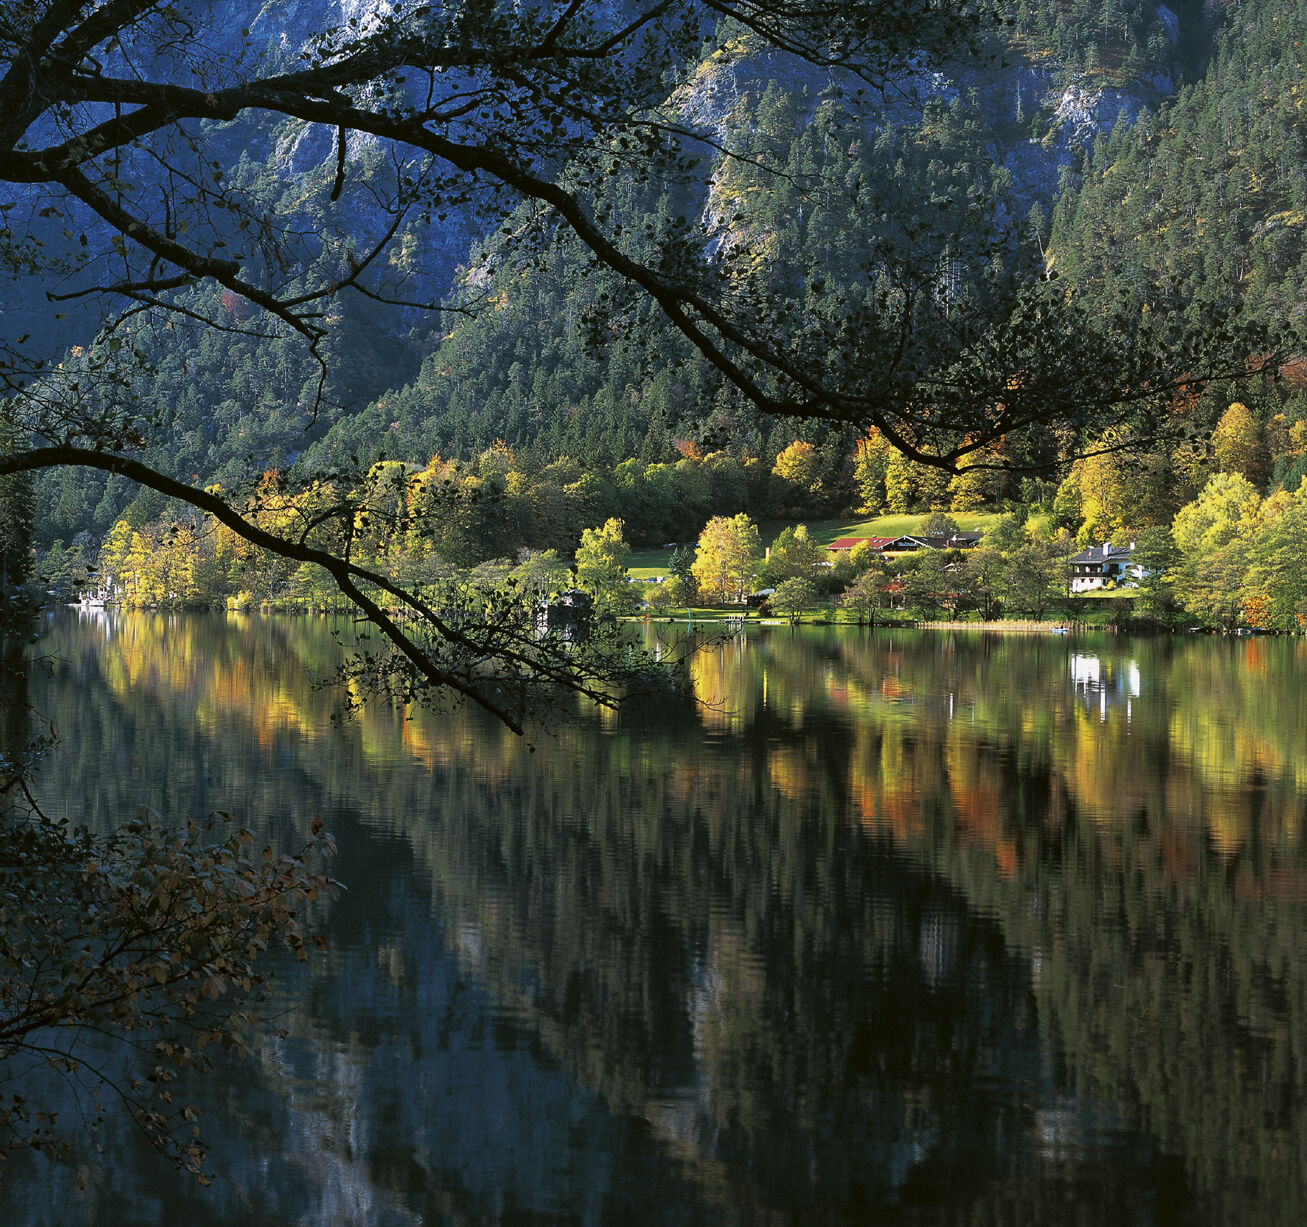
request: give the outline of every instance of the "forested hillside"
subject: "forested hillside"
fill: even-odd
[[[1048,219],[1061,187],[1073,182],[1092,140],[1160,104],[1186,71],[1196,69],[1209,43],[1210,21],[1199,5],[1158,6],[1126,2],[1088,12],[1068,6],[1011,5],[1007,31],[993,37],[988,58],[937,75],[914,102],[852,100],[843,82],[768,76],[773,64],[719,54],[704,61],[684,105],[719,108],[722,144],[755,160],[703,165],[701,194],[670,195],[655,183],[627,184],[615,206],[652,245],[671,227],[700,223],[715,244],[749,241],[753,260],[767,262],[810,287],[804,309],[818,315],[835,289],[868,303],[909,281],[958,300],[984,298],[988,283],[1038,278],[1047,252]],[[632,314],[612,312],[620,290],[613,276],[589,277],[584,256],[556,245],[525,265],[509,266],[488,314],[458,324],[426,359],[417,380],[339,425],[320,454],[334,460],[381,433],[394,455],[468,457],[500,440],[547,461],[563,455],[604,468],[629,457],[665,461],[675,440],[689,437],[771,460],[797,435],[819,441],[825,432],[759,418],[646,302]]]
[[[906,287],[927,298],[947,329],[951,305],[973,317],[1041,274],[1049,251],[1049,219],[1057,212],[1056,267],[1087,272],[1087,257],[1073,256],[1069,214],[1090,198],[1096,179],[1075,193],[1084,153],[1111,132],[1114,149],[1187,78],[1201,73],[1217,23],[1204,5],[1122,1],[1094,6],[1010,4],[1007,20],[967,55],[924,62],[912,88],[876,94],[849,78],[759,49],[746,31],[721,24],[705,42],[701,61],[673,96],[681,114],[711,128],[717,143],[688,142],[681,154],[693,173],[670,184],[614,171],[603,200],[635,248],[649,255],[695,232],[710,256],[739,250],[746,273],[794,318],[871,314]],[[433,456],[468,460],[502,439],[537,466],[563,457],[603,469],[630,458],[674,462],[686,439],[771,463],[796,436],[826,444],[830,428],[760,417],[645,296],[632,297],[616,273],[597,269],[581,246],[556,230],[524,246],[513,234],[487,233],[477,184],[470,182],[454,207],[407,213],[384,255],[388,302],[346,293],[334,308],[321,368],[298,337],[259,322],[242,299],[208,285],[192,291],[191,309],[228,325],[220,332],[176,318],[135,338],[150,365],[130,390],[142,419],[165,424],[147,458],[186,480],[236,482],[295,464],[332,468],[379,452],[421,466]],[[352,227],[363,199],[395,191],[405,172],[379,144],[353,140],[339,151],[329,130],[288,120],[279,127],[224,136],[217,172],[234,191],[277,201],[268,222],[316,255],[328,250],[345,273],[368,256],[371,236]],[[131,519],[157,516],[160,500],[103,474],[63,470],[40,476],[41,540],[101,534],[136,499]],[[292,64],[313,35],[293,5],[233,6],[231,55],[257,55]],[[1012,441],[1008,461],[1056,464],[1069,441],[1038,432]],[[73,237],[81,219],[55,217],[45,224]],[[76,330],[74,303],[50,329]],[[349,170],[337,200],[337,153]],[[455,311],[426,312],[422,305],[443,300]]]
[[[1307,3],[1253,0],[1227,8],[1215,55],[1204,77],[1178,94],[1173,103],[1138,124],[1118,127],[1095,143],[1084,183],[1065,192],[1057,204],[1053,244],[1055,265],[1086,292],[1152,307],[1194,303],[1216,289],[1238,296],[1250,312],[1293,319],[1301,312],[1307,265],[1304,231],[1307,219],[1307,116],[1304,112]]]

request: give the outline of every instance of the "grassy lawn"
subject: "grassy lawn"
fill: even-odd
[[[810,535],[826,544],[844,536],[861,537],[894,537],[921,531],[930,515],[922,514],[885,515],[863,520],[845,518],[807,522]],[[962,531],[986,530],[998,518],[1000,513],[959,513],[949,513]],[[764,542],[772,541],[790,522],[776,521],[761,525]]]
[[[918,533],[930,516],[924,515],[878,516],[871,520],[805,520],[809,533],[825,546],[839,537],[902,537],[904,533]],[[635,579],[653,579],[658,575],[667,575],[673,552],[658,545],[649,549],[632,550],[625,565]],[[985,531],[999,516],[998,512],[977,511],[949,512],[961,529]],[[757,526],[763,545],[770,545],[785,529],[794,527],[800,520],[763,520]]]
[[[756,624],[760,619],[755,611],[747,611],[742,607],[693,607],[687,611],[683,608],[655,613],[645,610],[636,612],[627,616],[626,621],[643,621],[647,615],[653,622],[674,622],[685,624],[688,620],[691,624],[722,622],[740,619],[743,615],[750,622]]]
[[[627,564],[629,574],[636,579],[646,580],[668,574],[671,551],[655,549],[633,551],[628,557]]]
[[[848,518],[806,521],[810,535],[825,545],[843,536],[869,537],[893,537],[920,531],[929,517],[925,513],[874,517],[866,520]],[[672,551],[661,546],[631,551],[628,560],[628,570],[633,577],[644,580],[667,574]],[[997,513],[949,513],[962,530],[985,530],[999,517]],[[767,520],[759,523],[760,536],[765,547],[770,545],[785,528],[795,526],[799,521],[783,520]]]
[[[1055,535],[1053,528],[1052,517],[1050,513],[1032,511],[1027,521],[1027,530],[1035,532],[1044,537],[1051,538]]]

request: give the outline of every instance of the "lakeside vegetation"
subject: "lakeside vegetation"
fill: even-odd
[[[1263,424],[1243,402],[1234,402],[1209,439],[1145,457],[1128,449],[1077,462],[1061,483],[1026,481],[1026,499],[980,503],[968,474],[920,473],[907,489],[907,511],[890,474],[895,461],[862,441],[839,463],[833,445],[788,444],[772,462],[687,447],[676,462],[648,464],[633,458],[598,473],[567,460],[532,466],[501,442],[467,463],[436,458],[423,467],[387,460],[351,481],[321,481],[304,490],[270,471],[242,495],[241,514],[263,530],[343,554],[389,581],[421,590],[434,607],[452,603],[465,610],[504,584],[528,605],[578,587],[611,615],[669,616],[704,607],[740,612],[759,607],[749,594],[767,592],[766,613],[793,621],[806,618],[853,623],[1048,620],[1157,629],[1197,626],[1297,633],[1307,624],[1307,492],[1299,463],[1307,447],[1307,420],[1280,414]],[[40,586],[57,599],[73,600],[89,592],[123,606],[329,609],[341,600],[329,577],[311,564],[268,553],[191,507],[148,518],[123,516],[101,542],[53,543],[39,562]],[[1109,540],[1130,548],[1135,575],[1111,580],[1098,592],[1072,593],[1072,557]],[[833,553],[828,547],[840,538],[886,538],[958,531],[982,533],[977,549],[881,550],[867,543]],[[30,488],[7,497],[30,507]]]
[[[827,517],[808,524],[771,517],[759,523],[745,512],[710,514],[692,537],[633,548],[629,539],[648,541],[649,522],[613,514],[572,538],[572,525],[595,509],[637,512],[659,480],[699,497],[681,506],[682,523],[740,494],[742,480],[754,480],[760,504],[771,509],[794,488],[779,472],[720,453],[667,466],[617,466],[624,483],[586,473],[560,486],[548,474],[524,475],[501,446],[470,466],[434,462],[422,470],[393,463],[372,469],[365,490],[349,492],[350,518],[333,515],[333,488],[288,493],[270,473],[251,497],[246,514],[258,525],[284,535],[332,533],[332,545],[387,579],[420,588],[434,606],[474,607],[479,595],[507,586],[523,604],[538,605],[574,588],[590,594],[599,612],[613,615],[700,618],[758,616],[855,624],[1045,622],[1160,629],[1200,626],[1299,632],[1307,615],[1307,584],[1297,564],[1307,540],[1307,492],[1276,488],[1264,495],[1241,473],[1218,471],[1169,524],[1119,536],[1139,571],[1094,591],[1072,593],[1072,558],[1109,511],[1076,473],[1041,504],[1006,509]],[[78,599],[93,582],[100,600],[125,606],[313,610],[335,609],[340,600],[324,573],[259,550],[221,524],[194,514],[133,525],[121,519],[97,549],[52,547],[42,562],[43,580],[60,599]],[[881,552],[869,540],[963,530],[983,533],[977,548]],[[1067,508],[1078,500],[1081,518],[1073,535]],[[839,538],[862,538],[852,549],[828,549]],[[540,523],[553,524],[553,536],[539,536]],[[538,518],[553,500],[555,515]]]

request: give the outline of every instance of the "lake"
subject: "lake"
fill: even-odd
[[[402,713],[380,705],[342,722],[338,695],[319,685],[337,657],[332,623],[311,619],[60,613],[50,620],[28,695],[61,738],[38,789],[48,812],[100,828],[146,805],[177,819],[223,809],[289,848],[319,815],[340,845],[332,871],[346,889],[309,918],[328,950],[281,975],[277,1035],[186,1088],[202,1108],[215,1185],[204,1190],[145,1151],[125,1121],[65,1167],[26,1157],[7,1165],[6,1224],[894,1224],[1301,1223],[1307,1220],[1307,643],[1265,639],[1004,636],[969,633],[760,628],[701,650],[688,665],[697,704],[663,697],[610,713],[581,707],[521,740],[475,711]]]

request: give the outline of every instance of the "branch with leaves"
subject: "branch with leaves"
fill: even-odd
[[[309,841],[294,855],[256,849],[252,835],[225,814],[173,830],[147,811],[106,835],[69,831],[32,808],[8,804],[0,792],[0,1057],[6,1073],[0,1098],[0,1157],[19,1146],[67,1154],[71,1137],[50,1106],[23,1088],[30,1077],[60,1076],[93,1134],[112,1101],[120,1101],[150,1144],[207,1183],[196,1109],[175,1099],[172,1087],[179,1070],[208,1067],[210,1045],[245,1053],[249,1029],[260,1024],[258,1008],[268,989],[267,953],[276,944],[306,958],[306,938],[300,927],[302,908],[334,885],[316,865],[335,851],[332,839],[315,819]],[[111,1055],[115,1045],[135,1051],[137,1074],[124,1081]]]
[[[360,652],[350,668],[355,689],[391,693],[410,703],[452,692],[492,713],[515,732],[522,733],[534,699],[547,700],[551,691],[570,691],[610,706],[619,690],[668,686],[671,676],[617,634],[614,623],[589,628],[583,639],[541,632],[535,599],[492,588],[461,591],[456,601],[439,606],[419,588],[404,587],[380,571],[354,561],[347,545],[336,537],[333,550],[312,543],[313,530],[343,518],[352,526],[363,505],[351,500],[300,523],[299,530],[283,535],[269,530],[213,491],[184,484],[132,458],[58,445],[0,457],[0,476],[55,466],[84,466],[119,474],[206,513],[249,544],[286,560],[319,566],[381,636],[386,651]]]

